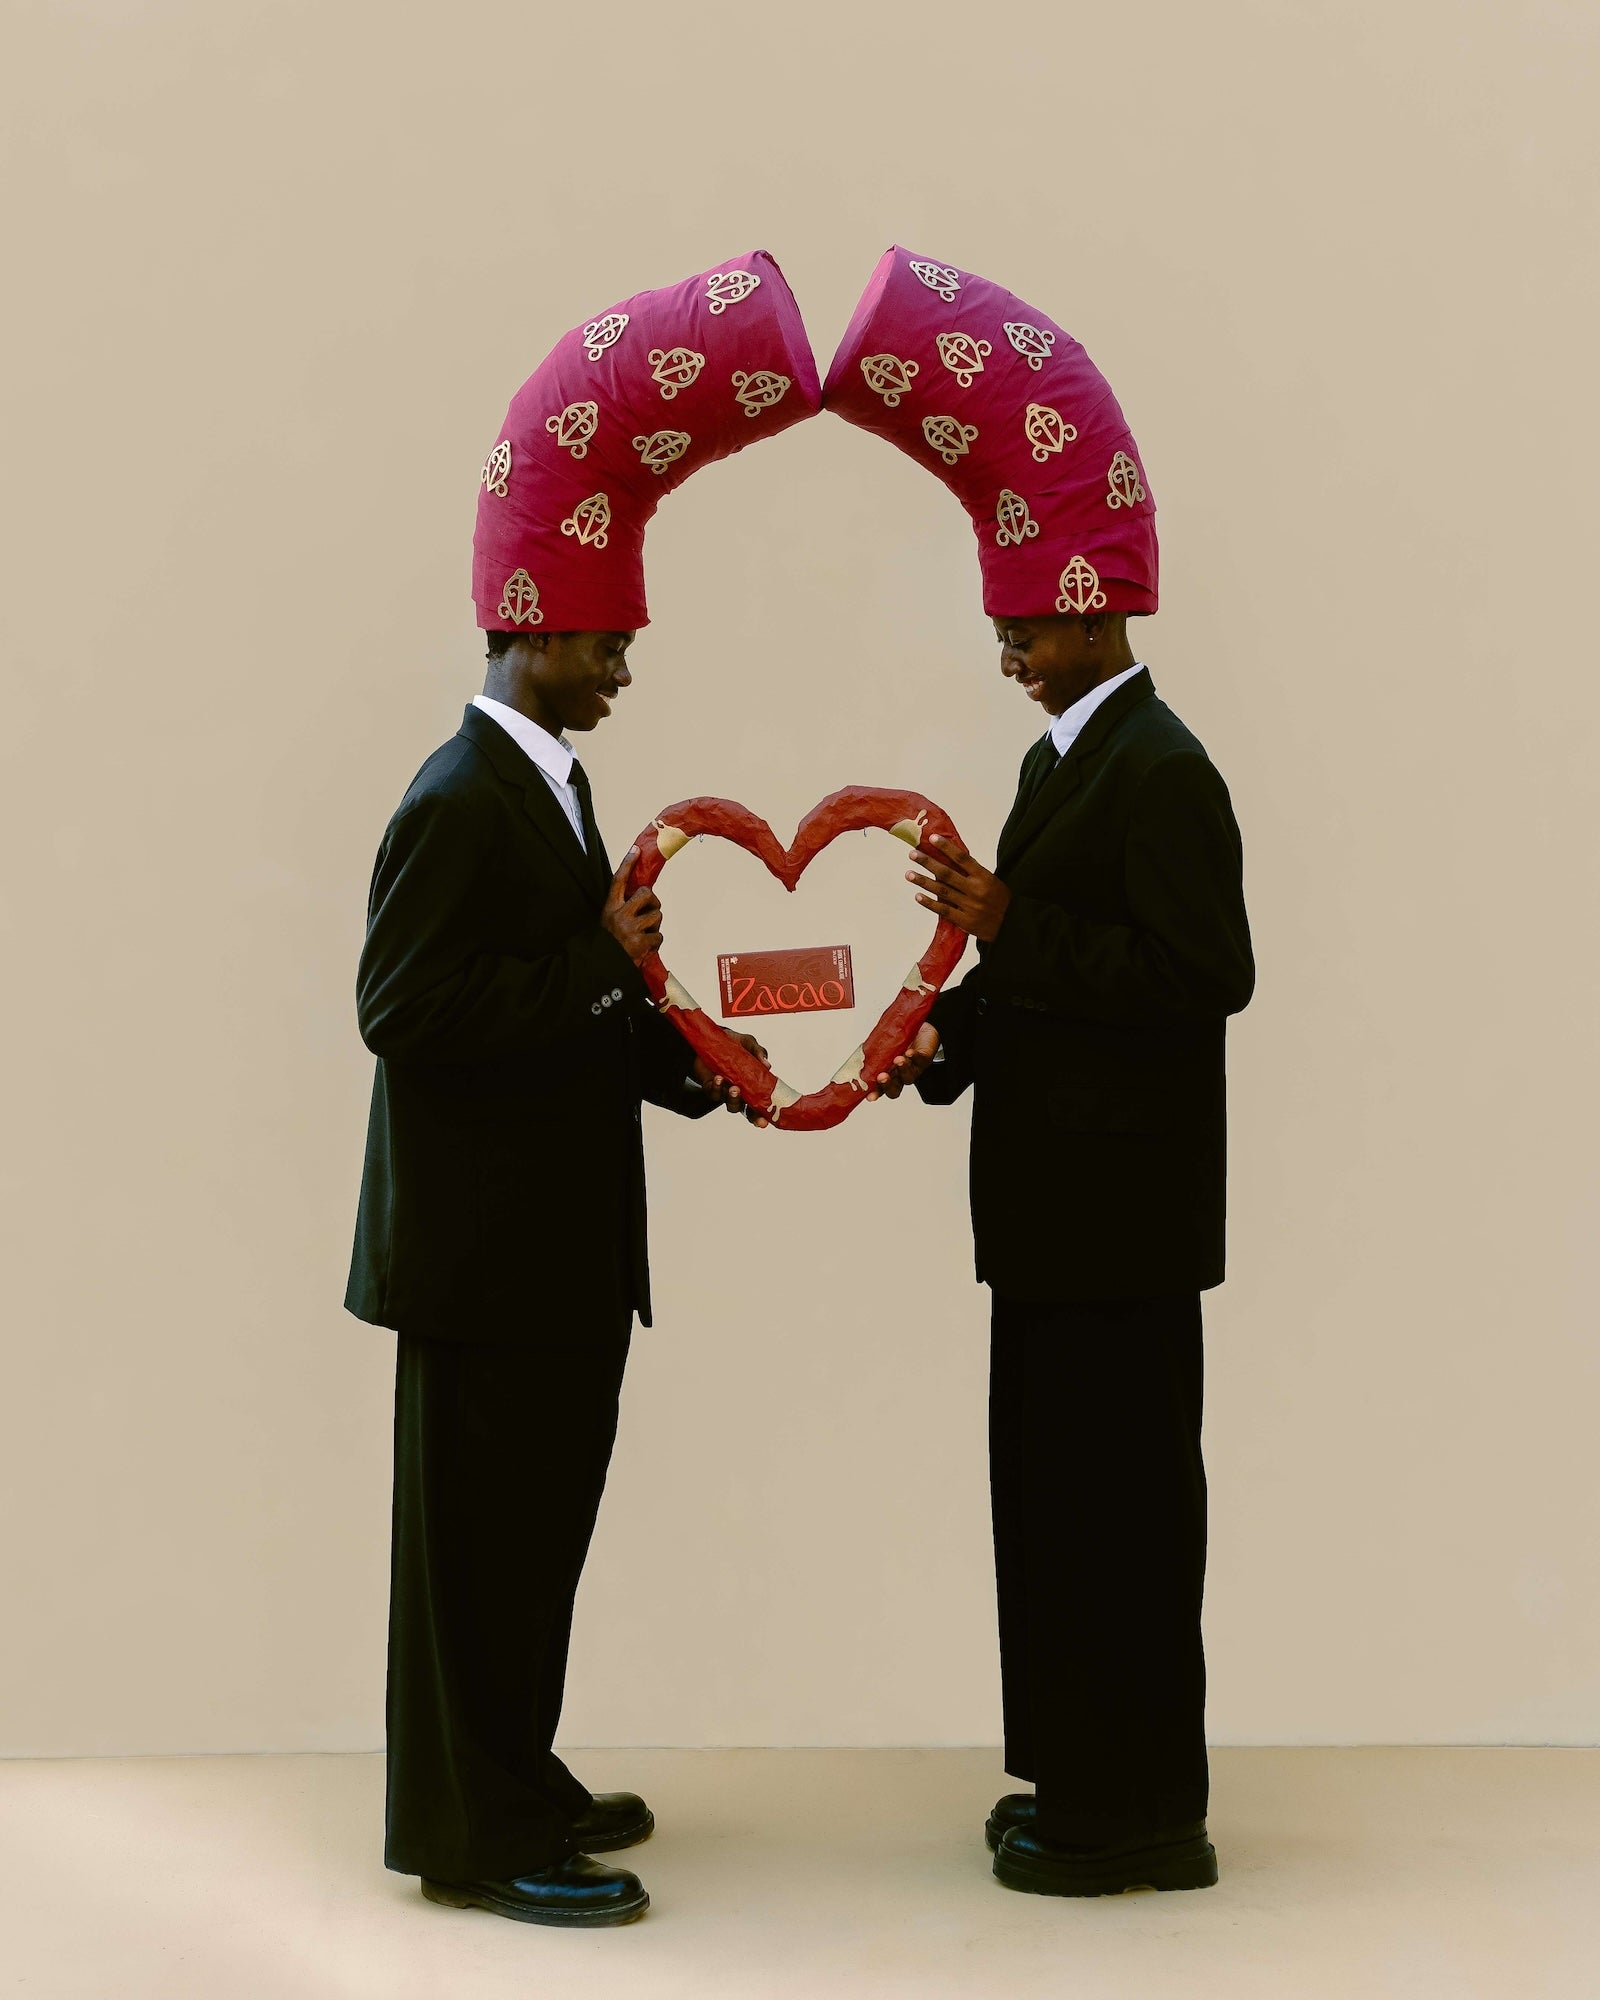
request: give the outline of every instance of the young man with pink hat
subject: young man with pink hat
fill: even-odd
[[[911,1054],[878,1085],[890,1097],[914,1081],[926,1102],[947,1105],[972,1087],[971,1192],[977,1275],[992,1291],[990,1437],[1006,1769],[1035,1788],[1000,1799],[987,1826],[997,1879],[1012,1888],[1062,1896],[1205,1886],[1217,1878],[1208,1832],[1201,1614],[1206,1538],[1200,1294],[1224,1278],[1225,1020],[1247,1004],[1255,984],[1238,834],[1226,787],[1198,740],[1161,700],[1129,640],[1127,619],[1157,610],[1156,512],[1139,452],[1108,384],[1065,330],[997,284],[896,247],[881,260],[834,360],[824,392],[828,408],[895,444],[951,487],[972,519],[1002,671],[1048,721],[1026,758],[992,872],[955,844],[910,871],[918,901],[976,937],[980,964],[937,1003]]]
[[[760,251],[601,313],[562,340],[514,399],[481,474],[472,584],[490,658],[484,690],[407,789],[377,855],[357,994],[361,1035],[378,1060],[347,1307],[398,1334],[388,1708],[387,1866],[420,1877],[431,1901],[548,1925],[613,1926],[643,1915],[649,1900],[636,1874],[589,1858],[647,1838],[654,1818],[636,1794],[593,1795],[554,1754],[573,1604],[606,1476],[633,1318],[650,1325],[641,1098],[690,1116],[736,1100],[649,1003],[638,965],[661,940],[661,907],[650,890],[623,893],[631,854],[614,876],[568,734],[593,731],[630,684],[629,647],[646,620],[643,531],[660,498],[694,471],[817,412],[819,385],[796,305],[774,261]]]

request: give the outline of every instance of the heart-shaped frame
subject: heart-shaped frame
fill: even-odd
[[[687,993],[654,951],[639,966],[653,1001],[712,1068],[738,1086],[746,1101],[784,1131],[818,1131],[840,1124],[865,1097],[874,1079],[906,1052],[967,945],[966,933],[940,918],[930,945],[862,1043],[823,1088],[802,1095],[781,1081],[769,1065],[747,1051]],[[787,849],[778,842],[767,822],[734,801],[712,797],[696,798],[665,808],[639,836],[628,887],[653,886],[670,858],[697,835],[727,839],[761,861],[792,894],[809,863],[843,833],[877,827],[918,848],[930,837],[959,838],[947,814],[919,793],[850,786],[827,797],[807,813]]]

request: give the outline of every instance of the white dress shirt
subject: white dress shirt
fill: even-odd
[[[565,737],[556,738],[515,708],[480,694],[473,698],[473,703],[506,731],[539,769],[564,811],[584,851],[587,847],[577,789],[571,780],[571,771],[577,755]]]
[[[1093,713],[1116,690],[1142,669],[1142,662],[1136,664],[1096,686],[1051,721],[1048,733],[1059,755],[1064,756]]]

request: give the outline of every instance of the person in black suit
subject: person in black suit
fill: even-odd
[[[385,1863],[421,1877],[429,1899],[541,1923],[614,1924],[642,1915],[649,1901],[636,1875],[588,1858],[648,1837],[654,1818],[636,1794],[592,1795],[554,1754],[573,1604],[606,1476],[633,1316],[650,1324],[641,1098],[691,1117],[738,1101],[649,1003],[637,965],[661,940],[661,908],[652,891],[625,892],[630,854],[613,876],[583,774],[564,733],[592,731],[630,680],[627,631],[489,632],[485,691],[413,780],[387,829],[375,864],[358,986],[359,1029],[377,1064],[347,1306],[359,1318],[398,1332]]]
[[[991,1464],[1007,1771],[1036,1787],[999,1801],[987,1825],[998,1879],[1012,1888],[1075,1895],[1216,1881],[1208,1834],[1201,1607],[1206,1538],[1200,1294],[1224,1279],[1225,1021],[1251,999],[1255,971],[1243,897],[1241,844],[1226,786],[1197,739],[1161,700],[1129,645],[1123,612],[995,618],[1003,670],[1053,721],[1025,759],[993,873],[953,842],[909,872],[920,902],[978,939],[979,965],[940,999],[907,1058],[876,1081],[885,1096],[914,1081],[926,1102],[948,1105],[972,1087],[971,1201],[978,1278],[992,1289]]]
[[[413,781],[386,831],[373,876],[357,997],[361,1035],[378,1059],[347,1307],[398,1334],[388,1713],[387,1865],[419,1876],[430,1900],[539,1924],[618,1924],[649,1905],[637,1876],[588,1858],[645,1839],[655,1822],[636,1794],[592,1795],[553,1753],[576,1590],[604,1486],[634,1316],[650,1324],[641,1099],[689,1116],[740,1103],[651,1005],[639,966],[661,942],[660,903],[626,888],[633,852],[612,876],[583,771],[564,733],[593,731],[628,684],[627,648],[647,619],[643,535],[662,498],[696,472],[817,414],[821,389],[796,302],[774,260],[759,250],[665,287],[633,294],[563,335],[511,398],[479,477],[471,594],[490,657],[484,691]]]

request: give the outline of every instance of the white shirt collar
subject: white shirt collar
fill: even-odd
[[[1113,692],[1142,670],[1142,663],[1136,662],[1133,666],[1099,684],[1051,721],[1048,733],[1059,755],[1064,756],[1093,713]]]
[[[568,785],[575,756],[573,747],[564,737],[556,738],[518,710],[481,694],[473,697],[473,704],[487,714],[515,740],[529,758],[560,785]]]

